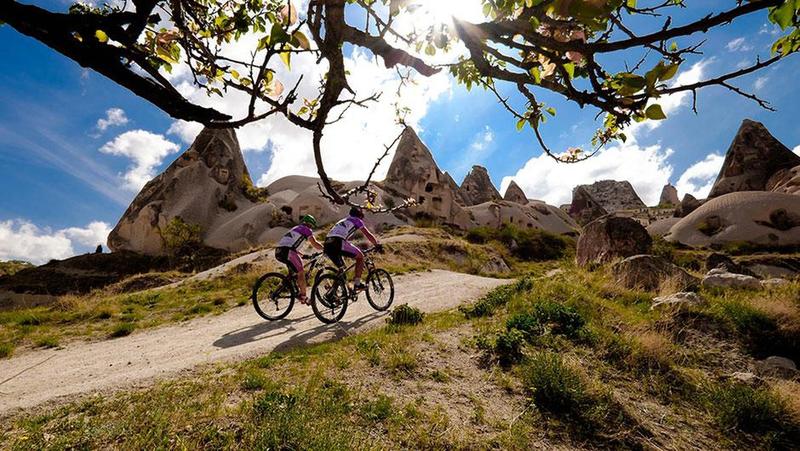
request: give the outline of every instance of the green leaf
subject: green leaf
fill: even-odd
[[[310,50],[310,42],[308,38],[300,31],[296,31],[292,36],[292,43],[295,47],[300,48],[306,50]]]
[[[575,65],[572,63],[568,63],[563,65],[563,67],[569,76],[570,79],[574,78]]]
[[[552,116],[556,116],[556,109],[552,107],[549,107],[545,110]]]
[[[524,127],[527,121],[525,118],[520,118],[516,124],[516,127],[517,131],[521,131]]]
[[[289,52],[281,52],[279,55],[281,59],[289,70],[291,70],[291,53]]]
[[[541,73],[538,67],[535,67],[531,68],[530,72],[534,79],[537,85],[541,83]]]
[[[648,107],[645,111],[645,115],[648,119],[657,120],[661,120],[666,119],[666,115],[665,115],[661,106],[657,104],[653,104]]]
[[[773,23],[777,24],[781,27],[782,31],[792,24],[796,8],[795,0],[786,0],[781,6],[770,9],[769,18]]]
[[[678,46],[677,42],[672,42],[669,48],[670,50],[670,51],[674,52],[678,50]]]
[[[232,69],[230,71],[231,76],[235,79],[237,80],[240,78],[240,74],[236,70]]]
[[[661,81],[665,81],[669,80],[675,76],[679,68],[680,64],[676,63],[677,64],[672,64],[665,67],[663,72],[660,74],[659,78]]]
[[[628,8],[635,9],[636,7],[637,1],[635,0],[626,0],[626,5]]]
[[[96,30],[95,35],[96,39],[100,42],[102,43],[106,43],[108,41],[108,37],[106,33],[104,31],[100,30]]]

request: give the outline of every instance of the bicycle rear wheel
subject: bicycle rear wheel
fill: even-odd
[[[290,280],[282,274],[278,273],[269,273],[259,278],[254,286],[251,297],[256,312],[265,319],[273,321],[285,318],[290,312],[295,301],[295,294]]]
[[[348,302],[348,291],[345,279],[338,274],[326,273],[318,276],[315,281],[312,291],[312,310],[319,320],[327,324],[332,324],[338,322],[344,315],[346,311]]]
[[[369,273],[366,282],[366,294],[368,302],[375,310],[380,311],[388,310],[392,303],[394,298],[394,287],[392,279],[390,275],[386,270],[381,269],[377,269]]]

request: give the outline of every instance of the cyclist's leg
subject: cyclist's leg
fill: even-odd
[[[299,299],[302,303],[306,303],[306,292],[307,290],[303,265],[300,257],[296,250],[292,249],[288,252],[288,260],[291,265],[296,276],[296,280],[299,291]]]
[[[326,256],[340,269],[344,267],[344,262],[342,256],[342,242],[341,238],[332,237],[326,239],[323,246],[323,250]]]
[[[364,266],[364,256],[361,250],[347,241],[343,239],[342,246],[342,253],[351,258],[354,258],[356,261],[354,278],[354,282],[355,286],[360,287],[361,285],[361,277],[363,272]]]

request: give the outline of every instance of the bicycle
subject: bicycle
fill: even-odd
[[[318,273],[312,289],[311,300],[312,310],[319,320],[327,324],[332,324],[337,322],[344,316],[349,302],[357,302],[359,290],[351,289],[347,280],[347,273],[354,268],[355,262],[349,266],[340,268],[325,268],[329,271]],[[370,255],[376,248],[371,248],[364,251],[365,260],[365,267],[368,271],[366,279],[366,296],[369,303],[376,311],[387,311],[394,300],[394,285],[390,274],[386,270],[376,267]]]
[[[285,318],[291,311],[296,299],[299,295],[299,288],[297,284],[295,271],[289,271],[288,275],[276,272],[263,275],[254,284],[251,297],[256,312],[264,319],[273,321]],[[321,260],[322,252],[301,257],[308,262],[304,264],[306,284],[310,285],[312,273],[318,268],[322,266]]]

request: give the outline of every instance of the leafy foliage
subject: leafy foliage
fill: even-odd
[[[184,255],[193,251],[201,244],[201,229],[199,225],[186,223],[181,217],[174,217],[161,231],[161,235],[167,248],[175,255]]]
[[[417,308],[406,304],[402,304],[395,307],[390,313],[386,320],[388,324],[397,326],[402,325],[413,325],[421,323],[424,318],[424,313]]]
[[[466,236],[467,240],[473,243],[482,244],[492,241],[500,242],[510,250],[515,257],[525,261],[541,261],[557,259],[563,257],[574,245],[574,241],[569,238],[537,229],[522,229],[511,224],[504,224],[501,228],[487,227],[478,227],[470,230]]]

